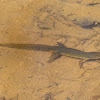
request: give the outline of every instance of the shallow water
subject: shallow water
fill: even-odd
[[[53,45],[57,45],[57,41],[63,43],[68,47],[77,49],[82,51],[89,52],[100,52],[100,26],[97,24],[100,23],[100,0],[95,0],[95,3],[91,0],[52,0],[14,0],[10,0],[9,2],[5,0],[1,0],[0,3],[0,43],[25,43],[36,44]],[[66,100],[70,97],[70,100],[98,100],[100,96],[100,63],[96,61],[87,62],[83,64],[83,69],[80,69],[79,62],[81,60],[67,57],[62,57],[58,59],[51,63],[47,63],[48,59],[51,54],[50,52],[30,51],[24,50],[18,50],[10,48],[6,48],[0,47],[0,100],[3,100],[5,97],[5,100],[62,100]],[[90,25],[92,25],[92,28],[86,28]]]

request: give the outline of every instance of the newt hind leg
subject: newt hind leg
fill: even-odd
[[[84,65],[83,64],[87,62],[87,60],[80,60],[79,63],[80,69],[85,67],[82,66]]]
[[[81,60],[79,63],[80,69],[83,68],[84,68],[83,65],[84,63],[92,61],[98,61],[100,64],[100,59],[87,59],[89,60],[83,59],[85,60]]]
[[[50,63],[57,59],[61,57],[61,54],[57,52],[55,53],[54,53],[50,56],[48,61],[46,62]]]

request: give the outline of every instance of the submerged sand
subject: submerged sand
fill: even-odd
[[[5,0],[1,0],[0,3],[0,43],[27,43],[51,45],[57,45],[57,41],[63,43],[68,47],[73,48],[84,51],[91,52],[100,52],[100,24],[99,26],[100,20],[100,1],[98,0],[92,1],[94,0],[8,0],[10,1]],[[50,52],[30,51],[24,50],[19,50],[10,48],[6,48],[0,47],[0,100],[100,100],[100,63],[96,61],[87,62],[83,65],[83,69],[80,69],[79,62],[81,60],[67,57],[62,57],[58,59],[51,63],[47,63],[48,59],[51,54]]]

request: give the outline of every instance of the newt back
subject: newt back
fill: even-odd
[[[52,52],[53,53],[50,57],[49,61],[47,62],[51,62],[58,58],[62,56],[68,56],[69,57],[82,59],[86,60],[93,59],[100,59],[100,52],[85,52],[75,49],[71,48],[67,48],[64,44],[60,43],[58,43],[58,46],[53,46],[38,44],[19,44],[11,43],[8,43],[4,44],[0,44],[0,46],[5,47],[19,49],[31,50],[44,51]]]

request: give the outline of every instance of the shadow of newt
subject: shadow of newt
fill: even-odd
[[[84,62],[89,61],[100,60],[100,52],[85,52],[75,49],[71,48],[67,48],[64,44],[58,42],[58,46],[53,46],[38,44],[18,44],[12,43],[0,44],[0,46],[4,47],[13,48],[19,49],[30,50],[43,51],[52,52],[52,54],[49,59],[48,62],[49,63],[61,57],[61,56],[65,56],[75,58],[83,60],[80,62],[80,67],[82,67]]]

